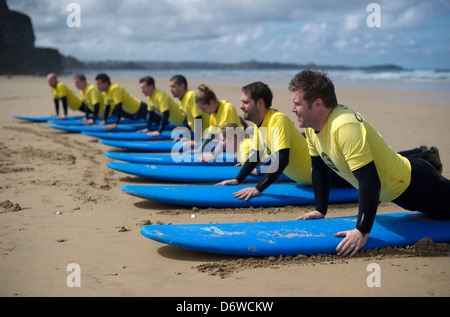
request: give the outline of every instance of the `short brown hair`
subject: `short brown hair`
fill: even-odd
[[[252,99],[256,102],[260,99],[264,100],[265,106],[266,108],[270,108],[272,104],[273,96],[272,92],[268,85],[264,83],[260,82],[255,82],[242,87],[242,92],[249,95],[251,99]]]
[[[307,101],[310,104],[319,98],[321,98],[326,108],[333,108],[337,106],[337,99],[333,82],[327,75],[326,73],[320,72],[316,72],[308,70],[303,70],[303,71],[295,75],[291,81],[289,85],[289,90],[292,92],[300,90],[303,91],[303,99]]]
[[[105,73],[99,73],[96,77],[95,79],[96,81],[99,80],[105,83],[105,82],[109,84],[107,85],[111,85],[110,77]]]
[[[155,87],[155,79],[154,81],[153,77],[149,76],[145,76],[145,77],[140,78],[139,83],[145,82],[147,86],[151,86]]]
[[[188,84],[186,79],[183,75],[179,75],[179,74],[170,78],[170,82],[175,81],[176,84],[179,85],[183,84],[185,85],[185,89],[188,89]]]
[[[79,73],[77,74],[72,78],[75,79],[79,79],[83,81],[86,81],[87,80],[84,74],[83,73]]]

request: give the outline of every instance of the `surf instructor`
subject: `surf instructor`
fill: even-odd
[[[315,219],[324,218],[327,212],[331,169],[359,190],[359,208],[356,229],[335,233],[339,237],[345,237],[336,248],[339,255],[352,256],[365,245],[374,222],[379,201],[392,202],[405,209],[424,213],[433,218],[450,219],[450,180],[442,177],[436,168],[424,160],[411,157],[406,158],[396,153],[386,144],[381,136],[362,116],[343,105],[338,105],[333,83],[324,73],[305,70],[296,75],[288,85],[292,95],[293,107],[292,111],[297,115],[299,126],[305,130],[312,167],[312,182],[316,201],[315,210],[299,217],[296,219]]]

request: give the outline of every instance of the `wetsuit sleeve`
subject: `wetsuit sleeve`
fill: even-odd
[[[61,98],[61,99],[64,112],[64,115],[67,116],[68,108],[67,98],[65,97]]]
[[[97,120],[100,107],[100,104],[98,103],[97,102],[94,106],[93,117],[93,121],[96,122],[96,120]]]
[[[381,183],[374,163],[373,161],[368,164],[352,172],[358,181],[359,187],[359,207],[357,223],[356,227],[363,235],[370,232],[374,222],[378,206],[381,186]]]
[[[82,102],[81,108],[79,109],[83,108],[85,113],[85,118],[88,119],[90,114],[92,114],[91,110],[89,108],[85,102]]]
[[[256,168],[261,160],[262,154],[263,156],[264,151],[259,152],[255,150],[252,150],[249,155],[247,159],[244,163],[237,176],[235,179],[240,183],[251,173],[254,168]]]
[[[111,106],[109,104],[105,106],[104,113],[104,121],[106,122],[110,114],[111,110]]]
[[[59,114],[59,101],[58,99],[54,99],[54,104],[57,117]]]
[[[150,110],[149,112],[148,110],[147,119],[147,127],[148,131],[151,131],[152,121],[153,123],[153,118],[155,113],[154,110]]]
[[[169,122],[169,118],[170,112],[168,111],[164,111],[161,115],[161,120],[159,130],[158,128],[159,133],[163,133],[162,132],[168,124]]]
[[[121,118],[122,114],[122,103],[120,103],[116,105],[114,109],[114,113],[116,117],[115,120],[115,124],[118,124]]]
[[[80,108],[81,110],[82,108],[85,113],[85,118],[86,120],[89,119],[89,114],[91,113],[86,104],[83,102]]]
[[[311,172],[313,189],[315,198],[315,209],[324,215],[328,214],[327,213],[328,204],[330,188],[330,175],[331,175],[329,167],[327,166],[319,156],[311,156],[312,170]]]
[[[286,167],[289,163],[289,158],[290,150],[289,148],[285,148],[275,153],[275,160],[273,160],[271,164],[277,164],[278,168],[275,172],[271,173],[266,173],[262,179],[260,180],[256,186],[256,189],[260,192],[262,192],[276,180],[283,172]]]

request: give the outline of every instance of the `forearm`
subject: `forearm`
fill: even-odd
[[[311,175],[312,177],[312,182],[315,199],[315,209],[324,215],[326,215],[328,206],[330,187],[330,169],[323,161],[319,156],[311,157],[312,167]]]
[[[289,159],[290,149],[283,149],[275,153],[275,160],[270,163],[273,164],[277,164],[274,166],[278,166],[277,170],[271,173],[266,173],[262,179],[260,180],[256,186],[256,188],[259,192],[263,192],[266,188],[276,181],[278,177],[282,174],[284,170],[289,163]]]
[[[374,162],[372,162],[353,172],[358,181],[359,187],[359,206],[357,223],[356,228],[359,231],[364,235],[371,231],[375,218],[379,201],[381,184]]]
[[[153,111],[148,111],[147,120],[147,130],[150,131],[151,131],[151,128],[153,120],[154,115],[154,111],[152,110]]]
[[[254,150],[252,151],[251,151],[247,159],[240,170],[240,171],[235,179],[240,183],[253,171],[253,169],[257,167],[260,161],[260,157],[262,156],[262,152],[261,154]]]
[[[169,121],[170,112],[168,111],[166,111],[161,114],[161,119],[160,126],[158,132],[161,133],[162,133],[167,125],[168,125]]]
[[[89,119],[89,115],[93,113],[92,112],[89,108],[85,102],[83,102],[81,107],[84,109],[85,114],[85,118],[88,119]]]
[[[94,105],[93,118],[94,124],[96,120],[97,120],[100,107],[100,104],[98,103]]]
[[[54,105],[56,113],[56,115],[59,115],[59,101],[58,99],[54,99]]]
[[[61,98],[63,109],[65,117],[66,115],[67,117],[68,107],[67,99],[66,97],[62,97],[64,98]]]
[[[110,114],[111,110],[111,106],[110,105],[106,105],[108,106],[105,106],[104,113],[104,118],[103,118],[105,122],[106,122]]]
[[[122,114],[122,103],[120,103],[116,105],[114,109],[114,113],[116,117],[115,120],[115,122],[116,126],[119,122],[121,118]]]

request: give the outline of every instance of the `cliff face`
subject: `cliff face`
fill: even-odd
[[[18,12],[10,11],[5,0],[0,0],[0,74],[45,74],[51,72],[60,73],[63,69],[63,58],[56,49],[48,48],[36,48],[34,45],[35,38],[32,25],[31,20],[27,15]]]

